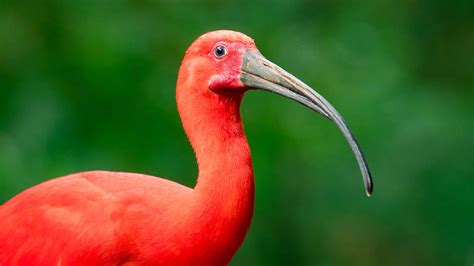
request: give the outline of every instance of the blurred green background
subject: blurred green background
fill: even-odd
[[[251,229],[243,245],[234,258],[232,265],[470,265],[474,262],[474,52],[474,1],[308,1],[188,1],[0,1],[0,204],[17,193],[44,180],[74,172],[98,169],[146,173],[168,178],[193,187],[197,170],[194,156],[181,127],[175,104],[175,83],[180,62],[188,45],[203,32],[218,29],[231,29],[241,31],[253,37],[264,55],[315,88],[338,108],[355,133],[365,153],[375,181],[375,192],[373,198],[366,198],[356,162],[346,142],[335,125],[290,100],[268,93],[252,91],[247,94],[242,105],[242,113],[253,156],[257,190],[255,213]]]

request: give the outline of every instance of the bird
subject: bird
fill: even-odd
[[[187,49],[179,69],[176,88],[176,103],[183,128],[196,156],[198,168],[196,185],[192,188],[161,178],[143,174],[106,171],[91,171],[72,174],[46,181],[21,192],[0,206],[0,266],[21,265],[227,265],[244,240],[250,226],[254,210],[255,190],[251,152],[244,132],[240,110],[240,105],[246,90],[263,90],[289,98],[320,114],[335,123],[347,140],[355,155],[361,171],[367,195],[372,193],[373,183],[366,161],[354,137],[342,117],[330,103],[317,92],[294,76],[264,57],[257,48],[253,39],[240,32],[228,30],[209,31],[197,38]]]

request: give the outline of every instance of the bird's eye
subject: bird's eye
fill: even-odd
[[[218,46],[214,49],[214,53],[215,57],[220,58],[224,57],[227,53],[227,51],[225,47],[223,46]]]

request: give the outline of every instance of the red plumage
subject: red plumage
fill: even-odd
[[[177,86],[177,101],[184,128],[196,153],[199,166],[199,175],[196,187],[192,189],[164,179],[139,174],[96,171],[74,174],[44,182],[19,194],[0,207],[0,265],[119,265],[124,264],[153,265],[226,265],[242,242],[249,227],[253,211],[254,191],[253,174],[249,149],[242,127],[239,111],[243,90],[227,95],[217,94],[208,89],[210,80],[218,74],[223,74],[214,88],[243,88],[238,76],[244,49],[254,49],[253,41],[245,35],[229,31],[216,31],[202,36],[190,46],[180,68]],[[229,59],[223,64],[208,55],[217,42],[229,43]]]

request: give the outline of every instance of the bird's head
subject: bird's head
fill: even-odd
[[[252,39],[244,34],[238,32],[225,30],[219,30],[206,33],[193,42],[186,52],[180,72],[181,77],[184,71],[187,79],[197,81],[202,84],[193,88],[196,89],[208,90],[215,93],[222,94],[227,94],[240,93],[248,88],[241,80],[242,66],[245,55],[248,51],[258,51]],[[207,86],[202,86],[203,82]]]
[[[179,72],[178,83],[178,106],[180,99],[179,95],[185,94],[199,95],[204,98],[219,101],[224,97],[235,98],[239,99],[244,92],[250,89],[265,90],[291,99],[319,113],[336,124],[348,141],[355,155],[362,173],[367,195],[371,194],[373,185],[369,170],[362,153],[357,143],[342,117],[330,103],[318,93],[300,80],[267,59],[258,51],[253,39],[239,32],[224,30],[207,32],[193,42],[186,52]]]

